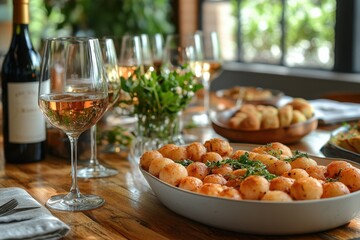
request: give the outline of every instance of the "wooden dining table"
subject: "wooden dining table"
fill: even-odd
[[[190,240],[197,239],[219,239],[223,240],[238,239],[306,239],[310,240],[321,239],[351,239],[360,238],[360,214],[344,225],[336,228],[321,232],[307,234],[283,236],[273,236],[246,234],[219,229],[199,223],[175,213],[163,205],[151,189],[139,171],[136,164],[128,160],[126,152],[114,153],[99,152],[101,162],[116,168],[120,171],[116,176],[104,178],[84,179],[79,179],[78,184],[82,193],[96,194],[104,198],[106,202],[102,207],[92,210],[77,212],[50,211],[52,214],[70,226],[71,230],[63,239],[135,239],[139,240],[182,239]],[[56,194],[68,192],[71,184],[70,163],[67,159],[48,154],[45,160],[36,163],[18,164],[9,164],[4,161],[2,142],[0,142],[0,188],[17,187],[24,189],[43,206],[49,197]],[[319,126],[319,127],[296,143],[289,145],[293,150],[297,149],[318,156],[324,156],[319,149],[329,140],[331,131],[340,125]],[[216,135],[209,129],[192,129],[184,133],[194,136],[202,137],[199,141]]]

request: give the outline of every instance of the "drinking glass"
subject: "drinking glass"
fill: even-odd
[[[119,77],[123,76],[121,77],[127,78],[131,76],[135,71],[138,68],[140,68],[142,73],[144,73],[144,64],[142,54],[141,41],[139,36],[128,35],[124,35],[126,36],[123,36],[121,45],[120,54],[118,62]]]
[[[105,70],[108,87],[109,105],[108,103],[107,111],[117,101],[119,97],[120,85],[120,78],[118,74],[117,57],[115,48],[113,40],[110,38],[99,39],[100,46],[102,53],[103,62]],[[87,167],[82,168],[78,170],[78,177],[83,178],[97,178],[113,176],[117,174],[118,170],[100,163],[97,157],[96,130],[97,129],[96,124],[91,127],[91,155],[89,163]]]
[[[214,31],[205,33],[206,32],[197,31],[194,35],[195,46],[195,50],[197,61],[201,63],[201,75],[203,87],[202,92],[197,93],[203,98],[204,104],[204,108],[206,115],[207,120],[206,122],[210,123],[210,85],[213,80],[218,77],[222,70],[222,61],[221,52],[218,34]],[[199,67],[197,64],[195,67]]]
[[[164,49],[164,38],[162,34],[158,33],[156,33],[150,37],[150,42],[152,57],[153,61],[154,69],[157,73],[160,73],[163,59]]]
[[[127,34],[122,37],[119,57],[118,60],[118,69],[119,77],[123,77],[126,79],[133,75],[136,69],[140,68],[141,73],[144,73],[144,67],[142,54],[141,43],[140,37],[132,35]],[[108,120],[110,124],[115,125],[120,125],[125,126],[131,128],[132,126],[137,120],[134,116],[131,116],[133,106],[124,103],[120,103],[115,110],[113,116],[110,116]],[[126,92],[122,91],[120,93],[120,100],[124,101],[129,100],[129,96]]]
[[[108,89],[104,71],[102,57],[98,39],[94,38],[74,37],[68,37],[66,38],[54,38],[46,40],[44,49],[40,80],[39,93],[38,99],[40,108],[44,115],[51,124],[64,131],[70,140],[71,151],[71,171],[72,181],[69,193],[52,196],[46,203],[49,208],[57,210],[70,211],[79,211],[93,209],[99,207],[104,204],[104,199],[96,195],[86,194],[80,193],[77,181],[77,145],[79,136],[97,122],[103,115],[108,105]]]
[[[173,71],[181,72],[190,71],[189,64],[193,61],[194,53],[194,45],[193,38],[188,35],[170,34],[166,38],[164,49],[163,60],[163,71],[166,73]]]
[[[141,34],[140,36],[141,44],[142,60],[144,68],[144,73],[147,74],[152,72],[153,70],[154,72],[154,65],[151,50],[150,40],[148,35],[146,34]]]

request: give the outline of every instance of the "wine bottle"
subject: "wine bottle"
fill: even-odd
[[[40,56],[33,46],[30,38],[28,24],[29,26],[29,0],[13,0],[13,33],[10,47],[5,57],[2,68],[2,89],[4,153],[5,161],[11,163],[22,163],[40,161],[45,157],[46,141],[46,127],[45,120],[38,106],[38,95],[40,64]]]

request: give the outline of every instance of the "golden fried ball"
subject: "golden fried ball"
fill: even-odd
[[[227,187],[223,189],[224,190],[220,192],[219,195],[221,197],[233,199],[240,200],[242,199],[240,193],[237,189],[231,187]]]
[[[243,199],[254,200],[260,200],[263,196],[269,189],[270,184],[269,183],[264,177],[256,175],[251,175],[243,180],[240,185],[240,189],[239,190]]]
[[[227,181],[226,186],[230,187],[239,188],[240,186],[240,184],[247,172],[247,169],[237,169],[233,171],[226,176],[225,177]]]
[[[315,165],[317,166],[312,166],[308,167],[305,169],[309,176],[313,177],[317,179],[325,181],[326,179],[326,177],[327,167],[322,165]]]
[[[202,154],[201,160],[203,163],[210,162],[217,162],[223,160],[222,157],[219,153],[215,152],[208,152],[203,155]]]
[[[233,171],[232,167],[226,164],[223,165],[219,167],[216,167],[212,168],[211,172],[214,174],[220,174],[224,176],[228,175],[229,174]]]
[[[266,192],[264,196],[263,196],[261,200],[264,201],[271,201],[284,202],[288,202],[293,201],[290,195],[282,191],[275,190],[271,190],[267,192]]]
[[[182,178],[179,183],[179,188],[184,189],[190,191],[197,191],[203,184],[203,182],[199,179],[195,177],[189,176]]]
[[[204,145],[199,142],[195,142],[191,143],[186,147],[187,153],[188,158],[193,161],[201,161],[201,158],[206,152],[207,151]]]
[[[247,172],[247,169],[243,168],[242,169],[238,169],[234,170],[230,173],[230,175],[237,178],[245,176]]]
[[[223,139],[217,138],[213,138],[211,139],[206,141],[204,144],[208,152],[216,152],[222,156],[222,157],[231,155],[233,151],[233,149],[230,145],[229,142]]]
[[[276,161],[280,161],[277,158],[271,155],[266,154],[252,153],[253,154],[249,154],[249,159],[252,160],[256,160],[261,162],[266,165],[275,163]]]
[[[304,177],[302,178],[296,179],[294,183],[291,187],[290,190],[290,194],[293,199],[298,200],[313,200],[320,199],[323,193],[323,190],[322,185],[319,180],[316,179],[311,177]]]
[[[219,194],[223,191],[223,187],[219,184],[213,183],[204,183],[197,191],[198,193],[213,196],[219,196]]]
[[[269,154],[275,156],[275,157],[283,155],[290,157],[293,155],[291,149],[287,146],[279,142],[274,142],[256,147],[250,151],[255,152],[261,154]]]
[[[277,175],[281,175],[291,170],[291,166],[289,162],[281,160],[277,160],[271,163],[266,165],[267,168],[270,173]]]
[[[343,195],[351,193],[350,192],[346,185],[341,182],[327,182],[323,184],[323,193],[321,197],[322,198],[329,198]]]
[[[221,174],[210,174],[206,176],[203,180],[204,183],[214,183],[222,185],[225,185],[227,181]]]
[[[337,161],[333,161],[327,165],[327,168],[326,177],[330,178],[334,178],[334,179],[338,177],[341,171],[347,168],[351,168],[352,166],[350,163],[342,160],[335,160]]]
[[[153,175],[154,176],[158,177],[161,170],[164,166],[170,163],[173,163],[174,161],[168,158],[162,157],[158,158],[156,158],[151,161],[149,168],[149,173]]]
[[[338,180],[346,185],[350,191],[350,192],[354,192],[360,190],[360,169],[354,167],[350,167],[342,170],[339,175]]]
[[[270,185],[269,189],[274,191],[275,190],[282,191],[288,193],[290,193],[290,189],[292,185],[295,181],[295,179],[282,176],[277,176],[279,177],[274,178],[271,180],[270,181]]]
[[[177,145],[173,144],[167,144],[158,149],[158,153],[159,152],[165,157],[169,158],[169,155],[170,151],[171,151],[176,148],[177,148]]]
[[[175,161],[185,160],[189,158],[188,157],[186,147],[182,146],[177,146],[177,147],[171,150],[168,154],[169,156],[167,157]]]
[[[210,171],[206,165],[204,163],[200,162],[194,162],[190,164],[189,164],[186,168],[188,172],[188,175],[194,177],[199,178],[197,179],[203,180],[205,176],[207,176],[210,172]]]
[[[292,168],[298,168],[305,169],[311,166],[316,166],[317,164],[318,163],[314,160],[310,158],[306,157],[299,157],[294,160],[290,162]]]
[[[150,164],[154,159],[163,157],[161,153],[156,150],[150,150],[152,151],[148,151],[144,152],[140,158],[140,165],[144,170],[148,171]]]
[[[286,172],[283,174],[282,175],[282,176],[291,178],[296,179],[307,177],[309,177],[309,174],[303,169],[295,168],[297,169],[291,169],[290,171]]]
[[[249,153],[249,151],[241,150],[237,150],[229,157],[232,159],[236,160],[240,159],[241,156],[247,154],[245,153]]]
[[[165,182],[174,186],[177,186],[182,178],[183,178],[189,175],[188,174],[186,168],[182,165],[174,162],[166,165],[163,167],[159,174],[159,179]]]

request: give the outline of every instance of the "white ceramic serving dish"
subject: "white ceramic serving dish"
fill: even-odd
[[[203,195],[184,190],[170,185],[153,176],[144,170],[140,169],[145,178],[154,192],[162,203],[167,207],[178,214],[201,223],[218,228],[244,233],[268,235],[281,235],[302,234],[323,231],[338,227],[347,223],[359,213],[360,209],[360,191],[343,196],[332,198],[317,200],[297,201],[284,203],[282,202],[268,202],[244,200],[234,200]],[[335,159],[321,158],[312,156],[319,164],[326,165]],[[359,164],[349,161],[355,166],[359,168]]]

